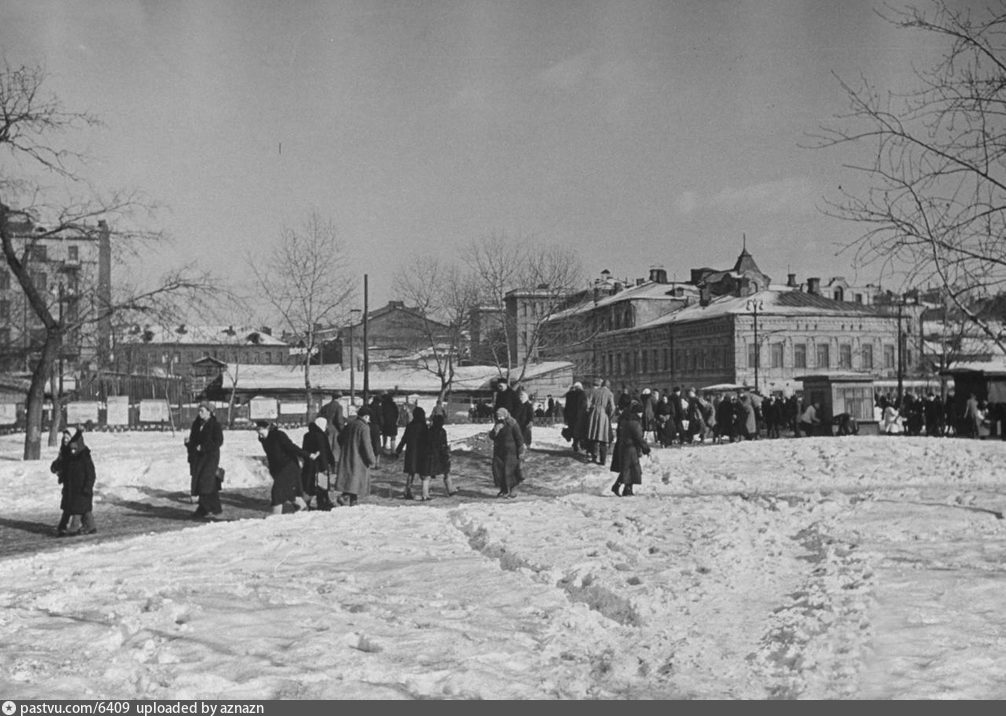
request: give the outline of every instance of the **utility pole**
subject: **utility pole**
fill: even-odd
[[[361,309],[351,309],[350,312],[349,340],[350,344],[349,348],[350,362],[350,405],[355,407],[355,366],[354,343],[354,326]]]
[[[755,393],[759,393],[759,375],[760,353],[760,345],[758,335],[758,311],[763,308],[763,301],[760,299],[749,299],[746,303],[746,307],[753,315],[753,336],[755,353],[754,354],[754,385]]]
[[[900,410],[902,405],[903,391],[903,377],[904,371],[903,348],[902,322],[903,316],[904,296],[898,296],[898,302],[897,325],[897,409]]]
[[[369,402],[369,357],[368,334],[368,275],[364,273],[364,296],[363,319],[363,344],[364,361],[363,392],[363,400],[365,405]]]

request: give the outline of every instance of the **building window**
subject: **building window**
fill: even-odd
[[[47,255],[46,246],[41,244],[34,244],[31,249],[31,261],[44,262],[47,260]]]
[[[640,372],[644,373],[647,372],[648,367],[647,366],[647,354],[646,350],[640,350]]]
[[[0,343],[6,345],[10,344],[10,328],[0,328]]]
[[[748,349],[747,368],[757,368],[757,348],[756,344],[752,343],[748,345]]]
[[[72,246],[68,246],[68,260],[75,262],[79,260],[79,248],[76,246],[70,245]]]
[[[852,348],[851,344],[840,344],[839,349],[840,353],[839,358],[839,368],[851,370],[852,366]]]
[[[803,369],[807,369],[807,346],[803,343],[794,344],[794,368]]]
[[[0,271],[0,290],[6,290],[10,288],[10,274],[6,271]]]
[[[38,291],[43,292],[47,290],[47,278],[45,273],[40,271],[33,271],[31,274],[31,280],[33,284]]]
[[[862,347],[862,370],[873,370],[874,366],[873,345],[871,344],[864,344]]]
[[[0,300],[0,319],[7,320],[10,316],[10,305],[9,301],[5,300]]]
[[[663,350],[663,370],[666,372],[670,370],[670,362],[669,364],[670,357],[670,353],[669,349],[665,348]]]
[[[774,369],[779,369],[783,368],[783,363],[784,347],[783,343],[773,343],[771,346],[771,367]]]
[[[817,368],[830,368],[830,346],[826,343],[821,343],[816,346],[816,356],[817,360],[816,365]]]
[[[883,345],[884,369],[892,370],[896,368],[895,347],[892,345]]]

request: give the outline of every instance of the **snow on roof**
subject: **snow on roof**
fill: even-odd
[[[589,297],[574,306],[557,312],[551,316],[549,320],[555,320],[567,317],[598,308],[629,300],[642,300],[681,301],[686,297],[697,297],[698,289],[691,284],[681,283],[662,283],[651,281],[647,281],[641,284],[629,286],[615,293],[601,297],[596,302]],[[675,289],[684,289],[684,296],[675,296]]]
[[[998,356],[988,361],[976,361],[954,362],[944,372],[948,373],[969,372],[981,372],[987,375],[1006,375],[1006,357],[1002,356]]]
[[[304,386],[304,366],[294,366],[229,364],[225,370],[224,389],[230,389],[236,372],[238,390],[246,391],[263,390],[302,390]],[[368,378],[370,392],[390,391],[403,392],[435,393],[440,391],[440,379],[433,373],[420,367],[402,367],[382,369],[372,366]],[[499,377],[499,370],[495,365],[457,366],[451,389],[456,391],[489,389],[491,381]],[[311,366],[310,378],[313,389],[349,391],[351,386],[350,369],[343,370],[336,366]],[[544,376],[555,371],[571,368],[572,363],[565,361],[549,361],[529,366],[524,377],[525,381]],[[363,380],[363,371],[355,371],[355,389],[362,392]]]
[[[674,323],[682,323],[709,319],[728,315],[751,314],[753,302],[758,302],[758,314],[778,316],[806,316],[827,313],[834,315],[877,316],[885,316],[889,315],[880,309],[852,302],[838,301],[823,296],[792,290],[767,289],[748,296],[721,296],[713,299],[708,305],[694,304],[646,323],[645,327]],[[635,330],[644,326],[637,326]]]
[[[285,342],[258,328],[246,326],[223,326],[219,325],[203,326],[186,326],[173,327],[153,326],[146,326],[136,332],[128,332],[121,338],[124,343],[139,344],[143,343],[181,345],[256,345],[287,346]]]

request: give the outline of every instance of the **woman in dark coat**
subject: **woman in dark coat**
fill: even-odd
[[[329,476],[336,466],[336,460],[330,444],[327,419],[319,415],[309,426],[302,439],[302,451],[306,454],[301,471],[302,488],[305,495],[305,501],[310,509],[313,497],[317,497],[317,508],[321,510],[332,510],[333,504],[328,494],[329,486]]]
[[[526,448],[518,425],[505,408],[497,408],[495,415],[495,422],[490,434],[493,444],[492,472],[495,486],[500,489],[497,497],[516,497],[515,487],[524,479],[521,473],[521,462]]]
[[[61,485],[61,503],[62,515],[56,529],[57,536],[62,537],[68,535],[68,527],[71,517],[71,513],[63,506],[67,501],[68,487],[63,478],[62,467],[69,453],[69,442],[72,437],[72,433],[68,429],[64,429],[61,434],[61,442],[58,455],[50,465],[50,471],[57,476],[59,485]]]
[[[446,493],[449,498],[455,491],[450,476],[451,458],[449,445],[446,430],[444,426],[445,418],[444,414],[436,414],[432,416],[430,429],[427,435],[427,452],[429,464],[427,471],[430,479],[439,474],[443,475]]]
[[[525,446],[530,446],[532,438],[532,427],[534,416],[533,407],[526,391],[522,389],[518,393],[518,398],[513,415],[521,431]]]
[[[197,416],[192,425],[189,437],[186,441],[189,457],[191,480],[191,495],[198,495],[198,507],[193,515],[194,519],[215,519],[223,512],[219,497],[220,485],[217,475],[223,438],[222,430],[212,411],[212,406],[204,402],[199,407]]]
[[[293,502],[298,508],[306,510],[307,506],[303,498],[300,479],[301,469],[299,458],[308,458],[307,454],[295,445],[286,433],[267,421],[261,420],[256,422],[259,438],[266,455],[269,472],[273,479],[273,487],[271,493],[271,502],[272,514],[282,514],[284,503]],[[319,455],[313,455],[314,460]]]
[[[398,433],[399,409],[391,393],[386,392],[382,397],[380,405],[381,413],[380,427],[382,438],[382,445],[385,450],[393,450],[396,442]]]
[[[93,515],[93,491],[96,477],[94,465],[89,448],[85,445],[82,432],[79,428],[60,450],[60,455],[50,468],[60,477],[63,484],[61,508],[69,521],[68,530],[61,520],[62,529],[58,531],[58,536],[69,536],[81,534],[93,534],[97,531]],[[77,527],[78,517],[82,523]]]
[[[643,436],[641,421],[642,406],[638,401],[634,401],[626,412],[621,415],[618,421],[615,443],[610,471],[618,473],[618,477],[610,488],[616,496],[633,496],[633,485],[641,484],[641,476],[640,455],[649,455],[650,449]],[[620,485],[624,486],[620,494]]]
[[[411,421],[406,425],[403,435],[395,450],[395,455],[400,456],[404,450],[403,470],[407,476],[404,494],[405,499],[413,500],[412,485],[415,478],[418,474],[422,482],[422,501],[429,500],[429,490],[428,429],[425,412],[422,407],[416,406],[413,412]]]

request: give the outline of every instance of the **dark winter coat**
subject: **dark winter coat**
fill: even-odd
[[[339,492],[365,497],[370,493],[370,469],[376,462],[376,454],[372,443],[370,426],[364,418],[357,417],[349,421],[340,435],[340,443],[342,454],[337,471],[336,488]]]
[[[265,438],[259,438],[266,455],[269,472],[273,479],[272,502],[274,506],[286,502],[293,501],[296,496],[302,495],[300,478],[301,472],[300,458],[306,457],[304,451],[297,447],[285,432],[271,425]]]
[[[525,448],[522,435],[516,421],[508,416],[501,423],[496,423],[490,433],[493,444],[492,473],[495,486],[500,490],[509,491],[522,481],[521,461]]]
[[[415,416],[407,425],[404,430],[403,435],[396,449],[396,455],[401,455],[404,449],[403,472],[407,474],[424,476],[428,475],[429,463],[428,427],[425,420],[425,414],[417,411],[418,420]]]
[[[207,421],[197,417],[191,427],[188,446],[191,480],[191,495],[211,495],[218,492],[217,471],[220,459],[220,449],[224,440],[221,427],[215,416],[211,414]]]
[[[91,512],[93,508],[93,492],[95,481],[95,469],[89,448],[83,444],[82,438],[76,437],[69,444],[60,450],[60,454],[51,466],[51,470],[60,476],[63,485],[61,509],[72,514],[82,515]],[[72,446],[76,441],[76,447]]]
[[[531,445],[532,435],[532,426],[534,417],[532,405],[529,400],[526,402],[518,402],[512,416],[516,421],[519,427],[526,446]]]
[[[566,393],[563,414],[565,424],[572,430],[572,437],[577,440],[586,439],[587,435],[587,396],[583,388],[574,388]]]
[[[426,474],[432,476],[450,474],[451,459],[450,450],[446,431],[443,425],[443,421],[434,416],[431,426],[427,434],[427,452],[429,464]]]
[[[519,401],[516,391],[508,385],[504,390],[498,390],[494,393],[493,406],[493,413],[499,408],[505,408],[512,417]]]
[[[320,427],[312,422],[308,426],[302,440],[302,451],[304,455],[303,465],[301,471],[301,480],[303,491],[308,495],[314,495],[318,487],[325,491],[328,487],[327,475],[336,467],[336,461],[328,440],[327,429],[323,432]],[[319,454],[318,459],[313,459],[309,456],[315,453]]]
[[[393,438],[397,437],[398,432],[399,408],[390,394],[384,396],[381,401],[380,424],[381,435]],[[374,420],[374,415],[370,420]]]
[[[618,421],[615,444],[612,455],[611,471],[618,473],[620,482],[627,485],[636,485],[641,484],[641,476],[640,455],[649,455],[650,449],[644,438],[640,417],[633,413],[629,412],[622,414]]]

